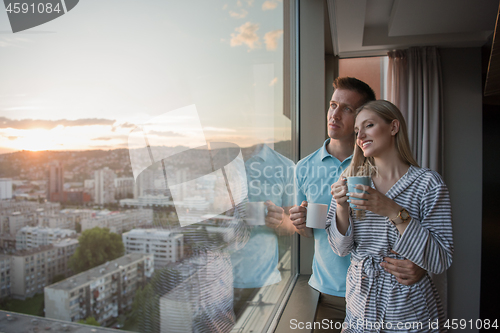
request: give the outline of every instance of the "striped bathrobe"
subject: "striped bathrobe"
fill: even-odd
[[[351,253],[351,264],[348,270],[346,295],[347,309],[343,332],[446,332],[443,326],[445,317],[438,293],[428,274],[416,284],[407,287],[397,282],[394,276],[384,271],[380,264],[384,257],[410,260],[427,271],[438,274],[450,267],[452,261],[453,245],[450,202],[448,190],[439,174],[433,171],[411,166],[406,174],[398,180],[385,195],[409,211],[412,219],[402,236],[387,217],[377,215],[367,210],[364,220],[357,219],[355,214],[351,214],[350,225],[344,237],[336,228],[336,203],[333,199],[328,216],[326,229],[333,252],[341,256]],[[391,248],[400,255],[390,253]],[[436,329],[436,320],[440,325]]]

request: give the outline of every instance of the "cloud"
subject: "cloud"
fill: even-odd
[[[228,8],[228,4],[225,4],[222,9],[225,10]]]
[[[0,117],[0,128],[27,129],[36,129],[34,128],[48,129],[49,130],[61,125],[65,127],[78,126],[108,125],[113,125],[115,120],[92,118],[86,119],[68,120],[64,119],[56,120],[25,119],[17,120],[11,119],[4,117]]]
[[[262,8],[262,10],[266,11],[267,10],[271,10],[275,9],[278,5],[277,1],[271,0],[267,0],[263,3]]]
[[[264,35],[264,41],[266,45],[266,49],[269,50],[276,50],[278,43],[279,38],[280,38],[283,33],[283,30],[279,29],[280,30],[275,30],[268,32]]]
[[[185,135],[171,131],[151,131],[146,134],[148,135],[153,135],[165,137],[182,137]]]
[[[243,9],[242,9],[240,13],[235,12],[233,11],[229,11],[230,16],[233,18],[241,19],[246,17],[248,13],[249,12]]]
[[[94,138],[90,139],[93,141],[102,141],[117,140],[121,140],[125,142],[128,140],[128,135],[117,135],[115,136],[106,136]]]
[[[120,124],[119,126],[123,128],[132,128],[137,126],[137,125],[126,122],[127,123]]]
[[[109,149],[107,150],[111,149],[124,148],[128,148],[127,144],[125,143],[121,143],[123,144],[104,145],[93,145],[88,147],[87,149]]]
[[[246,1],[249,7],[253,6],[254,0],[248,0]]]
[[[231,33],[231,39],[230,44],[232,47],[237,46],[243,45],[243,44],[247,45],[250,49],[254,49],[260,46],[259,38],[255,32],[259,29],[259,25],[249,22],[247,22],[239,27],[235,28],[236,33]]]
[[[278,78],[276,76],[273,80],[272,79],[269,85],[269,86],[273,86],[278,82]]]
[[[13,140],[15,140],[19,137],[17,136],[8,136],[7,138],[12,141]]]
[[[209,127],[204,127],[203,130],[206,131],[224,132],[236,132],[236,130],[232,129],[225,128]]]
[[[0,117],[0,128],[28,129],[40,128],[43,129],[52,129],[56,127],[61,125],[65,127],[80,126],[84,126],[105,125],[103,126],[112,125],[116,121],[114,120],[93,118],[85,119],[69,120],[65,119],[55,120],[25,119],[17,120],[9,119],[4,117]]]

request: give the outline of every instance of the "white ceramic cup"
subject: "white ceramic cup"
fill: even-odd
[[[328,205],[322,204],[312,203],[308,203],[307,210],[306,222],[306,226],[310,228],[325,229],[326,225],[326,221],[328,212]]]
[[[266,203],[262,201],[260,202],[248,202],[246,205],[246,219],[245,217],[246,222],[250,225],[265,225],[266,209],[267,208],[265,204]]]

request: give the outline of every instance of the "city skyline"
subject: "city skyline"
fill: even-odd
[[[0,154],[20,150],[83,150],[127,148],[127,137],[134,128],[159,115],[195,104],[206,140],[232,142],[244,147],[258,143],[280,141],[290,139],[290,121],[282,113],[282,54],[282,1],[221,1],[209,4],[199,3],[195,11],[187,4],[156,1],[143,8],[147,15],[136,12],[139,2],[131,0],[117,2],[89,0],[81,3],[72,11],[57,19],[24,32],[11,34],[6,12],[0,10],[0,116]],[[192,147],[191,138],[186,127],[178,127],[173,130],[158,134],[157,139],[168,138],[168,146],[182,145]],[[92,25],[86,23],[92,17]]]

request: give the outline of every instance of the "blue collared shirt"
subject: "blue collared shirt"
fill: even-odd
[[[331,189],[331,184],[335,183],[344,169],[351,163],[352,155],[342,162],[327,152],[326,147],[331,139],[327,139],[321,148],[299,161],[296,168],[296,204],[299,205],[305,200],[309,203],[316,203],[325,204],[329,206],[332,200]],[[319,229],[314,229],[315,250],[312,268],[312,275],[309,281],[309,285],[314,288],[323,293],[335,296],[345,297],[347,270],[350,264],[350,256],[340,257],[334,253],[329,244],[326,231]]]
[[[269,200],[279,207],[289,207],[293,205],[294,195],[294,163],[290,160],[267,146],[263,145],[261,150],[246,160],[245,165],[248,188],[248,198],[250,202],[261,202]],[[264,225],[251,227],[250,238],[243,248],[230,255],[233,267],[234,288],[256,288],[280,282],[281,278],[278,265],[279,260],[278,241],[275,231]]]

